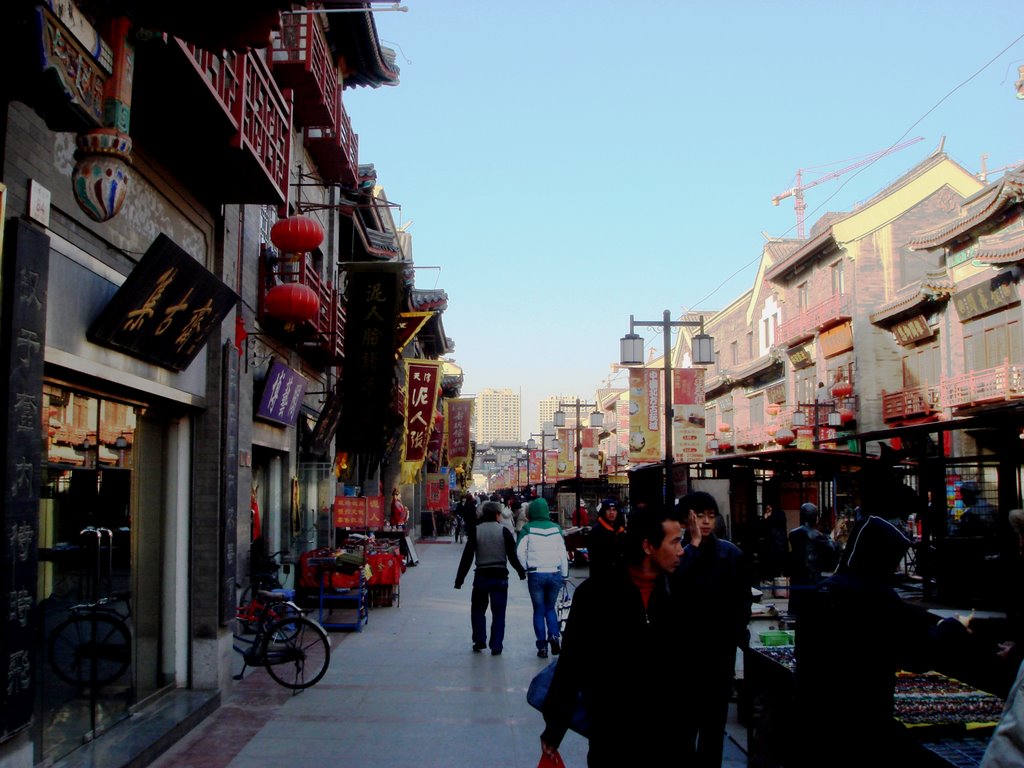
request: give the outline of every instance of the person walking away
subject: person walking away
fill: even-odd
[[[800,506],[800,526],[789,532],[789,570],[790,586],[789,613],[798,617],[808,592],[823,581],[823,572],[830,571],[835,567],[838,548],[832,540],[816,528],[819,520],[819,513],[816,505],[808,502]]]
[[[589,575],[593,576],[605,569],[617,567],[619,559],[621,534],[625,532],[623,522],[620,516],[617,502],[612,499],[607,499],[602,504],[597,519],[587,535],[586,542],[589,564]]]
[[[502,504],[488,501],[481,504],[481,518],[474,527],[467,532],[467,540],[455,579],[455,589],[461,589],[471,564],[476,560],[471,598],[472,651],[479,652],[488,646],[486,627],[486,610],[490,604],[491,616],[490,649],[493,656],[501,655],[503,647],[508,590],[508,568],[509,564],[519,575],[521,580],[526,579],[526,572],[516,554],[516,545],[513,535],[501,523]]]
[[[590,722],[588,768],[679,765],[678,711],[664,702],[672,692],[689,685],[680,668],[681,616],[666,577],[678,567],[682,551],[682,529],[678,521],[670,520],[662,507],[651,507],[631,511],[625,532],[622,566],[585,580],[575,591],[567,622],[565,641],[542,711],[545,722],[540,744],[544,754],[553,757],[569,726],[572,711],[580,691],[588,707]]]
[[[772,581],[782,575],[786,565],[786,558],[788,549],[786,519],[785,514],[782,509],[770,503],[765,503],[760,523],[761,529],[760,543],[762,548],[761,561],[762,570],[759,576],[763,582]]]
[[[700,659],[701,663],[688,671],[687,680],[691,692],[683,696],[683,716],[681,724],[680,765],[708,768],[721,766],[728,709],[734,682],[737,649],[748,646],[751,593],[744,554],[737,546],[718,537],[714,532],[716,519],[720,517],[716,500],[708,492],[691,492],[679,501],[673,516],[681,523],[691,521],[691,513],[697,522],[689,531],[690,540],[679,567],[668,579],[687,630],[683,658]]]
[[[547,501],[539,497],[530,503],[528,509],[529,520],[520,533],[516,550],[519,560],[526,567],[528,588],[533,608],[533,622],[538,657],[547,658],[549,643],[553,656],[560,653],[560,629],[555,604],[564,580],[568,578],[568,558],[562,529],[558,524],[551,521]]]
[[[793,721],[801,727],[790,741],[793,761],[786,760],[786,766],[850,768],[880,764],[895,765],[911,764],[903,750],[907,739],[905,730],[892,718],[897,669],[930,669],[938,659],[938,644],[948,629],[964,632],[957,619],[945,619],[937,627],[930,621],[922,623],[920,615],[901,600],[894,589],[896,571],[911,543],[903,531],[880,517],[869,516],[853,530],[843,559],[834,575],[806,593],[805,607],[797,617],[795,640],[795,708]],[[837,739],[836,728],[856,724],[849,738]],[[855,638],[860,639],[849,653],[841,651]],[[870,621],[871,637],[864,637],[865,621]]]

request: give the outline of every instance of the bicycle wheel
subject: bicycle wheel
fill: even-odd
[[[556,600],[556,613],[558,618],[560,630],[563,634],[571,605],[573,592],[575,588],[568,579],[563,582],[562,587]]]
[[[269,626],[263,642],[262,654],[268,672],[273,679],[284,687],[295,690],[307,688],[317,683],[327,671],[330,660],[330,644],[325,630],[317,623],[307,618],[299,616],[280,619]]]
[[[129,669],[131,658],[131,637],[124,623],[116,617],[102,613],[71,616],[58,625],[50,636],[48,652],[50,664],[59,678],[74,686],[102,686],[117,680]]]

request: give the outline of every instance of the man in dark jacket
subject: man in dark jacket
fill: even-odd
[[[666,576],[677,568],[682,551],[681,525],[660,509],[648,508],[631,513],[624,536],[624,565],[586,580],[575,591],[564,635],[562,651],[543,709],[546,727],[540,738],[543,752],[552,756],[564,737],[578,693],[582,691],[590,716],[588,767],[677,765],[679,750],[677,738],[678,714],[664,702],[680,685],[680,664],[681,621]]]
[[[677,727],[681,729],[680,765],[718,768],[722,762],[726,721],[734,679],[737,648],[746,647],[749,639],[747,626],[750,617],[751,593],[744,556],[739,548],[715,535],[714,528],[719,515],[717,502],[710,494],[700,491],[691,493],[679,500],[674,517],[681,522],[697,522],[689,529],[690,540],[679,568],[669,579],[686,627],[686,645],[683,650],[683,658],[699,659],[700,663],[689,669],[687,676],[689,687],[696,693],[683,696],[684,715]]]
[[[516,541],[511,531],[501,524],[502,503],[488,500],[482,504],[480,521],[468,532],[467,540],[455,579],[455,588],[460,590],[472,562],[476,561],[471,599],[472,650],[477,653],[487,647],[486,612],[489,603],[491,610],[491,623],[490,644],[491,654],[496,656],[502,654],[508,591],[508,564],[514,568],[523,581],[527,574],[516,554]]]

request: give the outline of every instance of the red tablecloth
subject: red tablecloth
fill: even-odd
[[[387,553],[383,554],[371,554],[367,556],[367,561],[372,570],[372,576],[369,581],[369,585],[396,585],[400,582],[402,559],[399,554]]]

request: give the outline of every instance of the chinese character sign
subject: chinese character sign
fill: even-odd
[[[673,454],[676,460],[682,462],[703,462],[706,458],[706,433],[704,403],[703,369],[684,368],[672,370],[673,382],[672,398],[673,402],[673,431],[672,436]]]
[[[581,448],[580,455],[581,477],[587,479],[597,479],[600,475],[600,466],[598,440],[600,429],[591,427],[581,429]]]
[[[473,398],[458,398],[445,401],[448,412],[448,460],[450,465],[468,462],[470,454],[470,428],[474,402]]]
[[[410,482],[414,479],[426,457],[428,442],[434,424],[437,399],[440,386],[440,377],[441,361],[409,360],[406,364],[405,439],[403,445],[403,480]]]
[[[542,451],[539,449],[529,450],[529,485],[535,485],[540,484],[542,480]]]
[[[87,331],[89,340],[151,363],[176,371],[182,371],[190,365],[213,331],[237,303],[238,296],[202,264],[175,244],[165,234],[160,234]]]
[[[264,383],[264,390],[255,417],[287,426],[294,426],[309,382],[297,372],[276,360],[272,365]]]
[[[660,373],[657,369],[637,368],[629,368],[629,415],[630,419],[629,438],[629,460],[634,463],[655,462],[661,460],[660,421],[662,396],[661,389]]]

